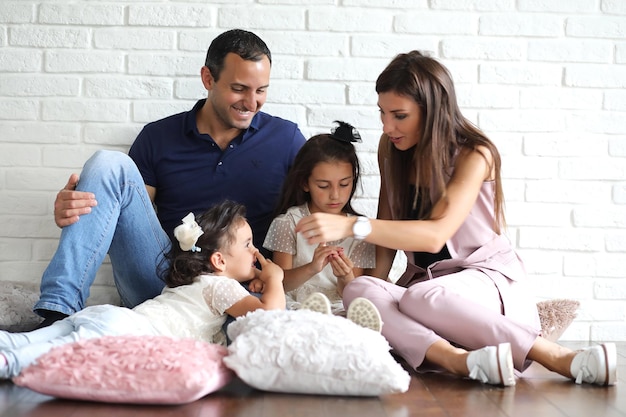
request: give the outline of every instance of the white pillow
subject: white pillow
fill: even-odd
[[[254,388],[270,391],[294,393],[367,396],[407,392],[411,376],[391,357],[389,344],[381,334],[359,326],[345,318],[306,310],[258,310],[239,318],[228,327],[228,334],[233,343],[228,347],[229,354],[224,359],[225,365],[232,370],[245,382]]]

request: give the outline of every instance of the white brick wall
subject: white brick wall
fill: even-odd
[[[186,109],[205,94],[198,76],[210,39],[227,28],[240,27],[255,31],[267,41],[274,55],[270,95],[265,110],[298,122],[306,136],[326,130],[333,119],[344,119],[358,126],[365,140],[359,147],[365,173],[357,207],[374,216],[379,183],[375,153],[380,128],[373,82],[394,54],[416,48],[429,51],[449,67],[457,84],[459,102],[467,117],[479,124],[497,143],[503,155],[509,234],[526,261],[536,299],[571,297],[581,301],[579,316],[563,337],[572,340],[626,340],[626,2],[620,0],[225,0],[209,2],[158,0],[50,1],[2,0],[0,8],[0,280],[38,282],[60,236],[51,216],[55,193],[95,150],[101,148],[126,150],[144,123]],[[110,265],[104,264],[91,302],[108,301],[112,283]]]

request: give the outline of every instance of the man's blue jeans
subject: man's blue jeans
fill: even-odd
[[[125,153],[110,151],[98,151],[85,163],[76,190],[93,192],[98,203],[89,214],[82,215],[78,222],[63,228],[58,247],[42,278],[40,298],[33,310],[43,309],[61,312],[69,315],[84,308],[97,272],[108,252],[110,257],[116,286],[124,306],[132,308],[138,304],[161,293],[164,285],[157,272],[157,268],[167,267],[163,260],[172,243],[162,228],[146,190],[144,182],[134,162]]]

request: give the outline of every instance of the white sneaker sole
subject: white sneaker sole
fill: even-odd
[[[606,375],[604,384],[599,384],[606,386],[615,385],[617,381],[617,365],[616,360],[617,356],[616,351],[616,347],[614,343],[607,343],[601,345],[604,353],[605,359],[605,375]]]
[[[510,343],[502,343],[497,346],[497,354],[498,370],[500,378],[501,385],[506,386],[514,386],[515,384],[514,368],[513,364],[511,347]]]
[[[317,292],[312,294],[301,303],[300,309],[305,309],[324,314],[331,314],[331,305],[329,299],[322,293]]]
[[[361,297],[357,297],[350,304],[347,311],[347,319],[361,326],[375,331],[380,333],[382,329],[383,323],[379,311],[373,303],[365,298]]]

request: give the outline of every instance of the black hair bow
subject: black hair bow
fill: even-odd
[[[332,127],[330,136],[335,139],[340,141],[349,143],[352,142],[362,142],[361,137],[357,129],[350,124],[342,121],[335,120],[334,123],[338,123],[338,127]]]

